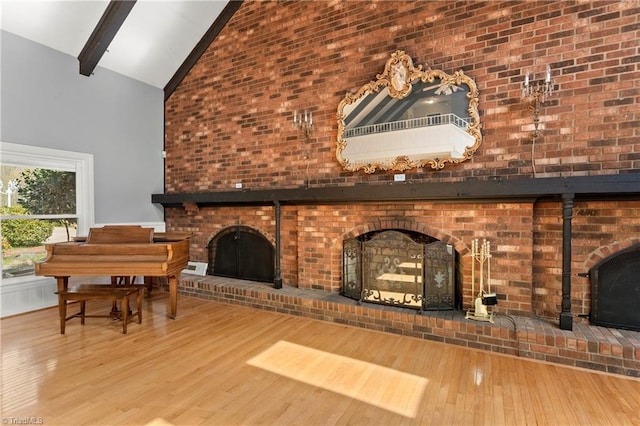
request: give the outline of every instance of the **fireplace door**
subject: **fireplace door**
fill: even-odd
[[[345,241],[343,247],[343,272],[342,295],[365,302],[404,307],[421,310],[443,310],[454,309],[455,279],[455,258],[452,246],[424,235],[395,230],[385,230]]]
[[[610,256],[591,269],[589,273],[592,295],[591,320],[595,325],[640,331],[640,244],[638,244]]]
[[[362,279],[361,274],[362,270],[361,265],[361,242],[356,239],[351,239],[344,242],[343,251],[343,276],[342,294],[350,298],[358,300],[360,299],[362,291]]]
[[[440,241],[425,245],[424,266],[425,276],[424,305],[426,310],[446,310],[454,308],[455,298],[455,268],[454,263],[455,259],[453,246]]]
[[[402,306],[421,309],[423,302],[423,264],[424,252],[422,244],[414,242],[405,234],[395,231],[386,231],[375,236],[370,240],[364,243],[363,254],[363,279],[362,301]]]
[[[223,230],[212,239],[209,245],[209,274],[211,275],[263,282],[274,282],[274,246],[257,231],[245,226],[235,226]]]

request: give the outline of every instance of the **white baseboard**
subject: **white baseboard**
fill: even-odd
[[[8,280],[4,280],[0,286],[0,317],[5,317],[33,311],[58,305],[58,301],[55,291],[57,291],[57,284],[55,278],[46,277],[26,276]]]

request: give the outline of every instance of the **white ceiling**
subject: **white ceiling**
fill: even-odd
[[[228,3],[224,0],[195,1],[191,0],[138,0],[98,64],[103,67],[160,88],[165,86]],[[104,0],[68,1],[52,0],[0,0],[0,28],[7,31],[68,54],[77,58],[101,17],[110,1]]]

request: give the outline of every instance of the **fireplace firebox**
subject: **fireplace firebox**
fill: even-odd
[[[220,231],[210,242],[208,248],[209,257],[208,268],[208,274],[218,276],[263,282],[274,282],[274,246],[256,230],[246,226],[233,226]]]
[[[345,296],[364,302],[397,306],[420,310],[450,310],[455,308],[455,252],[452,246],[429,236],[417,232],[404,230],[385,230],[372,232],[344,241],[343,246],[343,268],[341,293]]]
[[[596,325],[608,327],[640,331],[640,244],[637,244],[610,256],[591,268],[589,272],[592,298],[591,303],[591,321]]]

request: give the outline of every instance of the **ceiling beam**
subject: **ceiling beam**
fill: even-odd
[[[239,9],[244,0],[230,0],[226,6],[202,38],[194,48],[164,88],[164,97],[165,101],[170,97],[173,92],[207,49],[237,10]]]
[[[80,53],[78,57],[79,62],[80,74],[90,76],[113,39],[135,4],[137,0],[111,0],[97,25]]]

